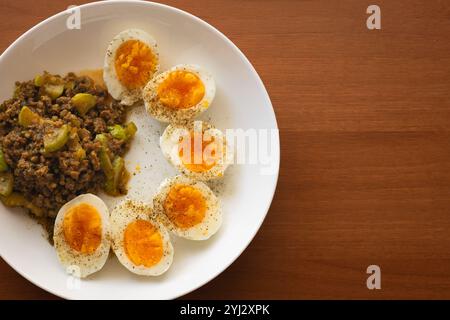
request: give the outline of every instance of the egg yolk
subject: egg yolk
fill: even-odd
[[[181,138],[179,145],[179,156],[184,166],[188,169],[193,172],[203,172],[207,171],[213,167],[216,163],[219,156],[218,147],[215,141],[214,137],[207,141],[203,139],[205,135],[191,133],[190,137],[185,137]]]
[[[157,94],[161,103],[167,107],[175,109],[183,109],[190,108],[198,104],[203,98],[205,94],[205,87],[203,83],[197,75],[188,71],[174,71],[169,73],[167,77],[159,86],[157,90]]]
[[[149,46],[138,40],[129,40],[120,45],[116,52],[115,59],[115,68],[118,79],[126,88],[131,89],[141,88],[149,81],[156,69],[157,62],[157,58],[153,53]]]
[[[71,248],[83,254],[92,254],[100,246],[102,235],[102,224],[100,215],[95,207],[86,203],[82,203],[69,209],[64,218],[63,223],[63,230],[65,239]]]
[[[163,255],[163,243],[161,235],[156,227],[151,222],[144,220],[137,220],[130,223],[126,228],[124,234],[124,243],[125,253],[134,265],[149,267],[156,265],[161,259]]]
[[[177,227],[185,229],[192,227],[202,222],[205,216],[206,210],[206,200],[200,191],[192,186],[184,185],[176,185],[171,188],[164,202],[164,209],[167,216]]]

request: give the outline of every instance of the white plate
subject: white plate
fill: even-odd
[[[216,98],[210,109],[204,116],[221,129],[232,128],[277,129],[276,119],[267,93],[258,75],[247,59],[231,41],[213,27],[198,18],[177,9],[159,4],[135,1],[95,2],[81,6],[81,30],[70,30],[65,27],[69,12],[62,12],[42,22],[24,34],[5,51],[0,58],[0,73],[1,77],[0,96],[1,101],[11,97],[15,80],[28,80],[44,70],[61,74],[68,72],[101,67],[109,40],[126,28],[141,28],[154,36],[159,45],[162,71],[178,63],[192,63],[202,65],[215,76],[217,87]],[[224,222],[220,231],[210,241],[194,242],[172,237],[175,249],[174,262],[170,270],[159,278],[143,278],[130,273],[118,263],[115,257],[110,258],[103,270],[80,282],[68,277],[57,261],[55,251],[45,239],[41,228],[20,209],[11,210],[0,204],[0,256],[25,278],[42,288],[61,297],[73,299],[169,299],[178,297],[203,285],[218,275],[240,255],[253,238],[263,221],[270,205],[277,182],[279,163],[279,141],[278,134],[272,144],[272,174],[262,174],[263,164],[233,165],[226,173],[223,185],[218,188],[223,204]],[[164,177],[176,174],[174,170],[164,159],[158,146],[159,134],[165,127],[146,116],[142,107],[133,109],[131,117],[138,123],[139,131],[127,158],[128,166],[131,170],[138,164],[142,169],[130,182],[130,196],[148,200]]]

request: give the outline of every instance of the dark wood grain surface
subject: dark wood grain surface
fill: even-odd
[[[184,298],[268,298],[282,299],[323,298],[450,298],[450,1],[421,1],[376,1],[382,11],[382,29],[370,31],[366,28],[366,8],[372,2],[363,0],[269,1],[204,0],[182,1],[171,0],[166,3],[195,14],[213,25],[225,34],[244,52],[260,74],[272,99],[280,128],[282,161],[278,188],[269,213],[260,231],[243,255],[219,277]],[[80,4],[85,1],[0,0],[0,50],[4,50],[20,35],[41,20],[64,9],[70,4]],[[0,265],[0,299],[55,298],[24,279],[2,261]],[[382,273],[382,290],[366,289],[366,267],[372,264],[380,265]]]

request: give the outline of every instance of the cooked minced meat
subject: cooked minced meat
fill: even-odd
[[[0,145],[9,175],[13,177],[13,195],[24,197],[27,203],[8,201],[8,197],[2,194],[1,198],[5,204],[22,206],[43,217],[55,217],[60,207],[68,201],[80,194],[90,192],[94,193],[106,185],[107,175],[102,165],[101,152],[107,150],[108,161],[115,164],[114,159],[123,157],[128,147],[130,139],[113,133],[112,127],[125,128],[126,110],[124,106],[111,98],[103,87],[95,84],[91,78],[85,76],[79,77],[71,72],[63,78],[46,73],[38,79],[25,82],[17,82],[13,98],[3,102],[0,106]],[[74,104],[71,98],[80,93],[87,93],[96,97],[96,103],[84,115]],[[68,130],[68,140],[61,145],[45,145],[44,141],[49,134],[61,131],[63,129]],[[25,126],[19,123],[19,114],[26,105],[32,116],[38,115],[39,121],[32,122]],[[64,90],[53,96],[43,89],[45,81],[64,85]],[[122,182],[113,193],[123,194],[127,191]],[[126,177],[126,170],[122,169],[121,177]],[[98,135],[103,135],[104,140],[98,139]]]

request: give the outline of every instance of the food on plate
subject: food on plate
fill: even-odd
[[[164,225],[172,232],[178,236],[193,240],[205,240],[209,238],[218,231],[222,222],[222,215],[219,200],[207,185],[180,175],[163,181],[153,201],[154,209],[159,216]]]
[[[26,208],[37,216],[54,218],[61,206],[80,194],[98,192],[101,188],[113,195],[126,194],[127,172],[123,164],[123,158],[136,131],[134,123],[126,123],[126,108],[110,97],[105,89],[95,83],[88,77],[79,77],[72,73],[63,77],[43,72],[32,80],[23,82],[17,82],[13,98],[5,101],[0,105],[0,198],[6,206],[18,206]],[[117,136],[118,130],[125,133]]]
[[[155,76],[146,86],[143,91],[143,97],[147,112],[155,118],[163,122],[177,123],[192,119],[207,109],[211,104],[214,98],[216,89],[213,77],[206,71],[200,67],[195,65],[187,65],[181,64]]]
[[[8,170],[9,167],[8,166],[5,159],[2,149],[0,147],[0,172],[4,172],[4,171]]]
[[[167,127],[160,138],[160,144],[162,152],[169,162],[185,175],[194,179],[204,181],[222,177],[230,162],[232,156],[231,149],[227,144],[226,138],[222,132],[206,122],[200,121],[195,121],[187,124],[172,124]]]
[[[46,134],[45,134],[43,138],[44,146],[44,153],[49,154],[55,152],[63,148],[69,140],[69,136],[71,131],[71,126],[65,124],[60,127],[52,129]]]
[[[92,194],[83,194],[73,199],[61,207],[55,220],[53,241],[59,261],[69,274],[83,278],[101,269],[104,265],[108,257],[110,248],[110,235],[109,212],[104,202],[98,197]]]
[[[11,172],[0,172],[0,195],[5,197],[11,195],[13,188],[13,176]]]
[[[174,251],[167,231],[163,225],[159,223],[155,216],[152,213],[151,207],[143,203],[130,200],[125,200],[117,205],[112,211],[110,217],[112,236],[112,247],[119,261],[130,271],[139,275],[152,276],[156,276],[166,272],[172,263]]]
[[[23,106],[20,110],[18,117],[18,124],[24,127],[28,127],[34,124],[40,124],[42,120],[42,118],[36,113],[32,111],[29,107],[25,106]]]
[[[88,93],[76,93],[71,99],[71,104],[75,107],[79,114],[84,115],[92,108],[96,105],[97,101],[97,97],[93,95]]]
[[[68,274],[83,278],[100,270],[106,262],[111,246],[121,264],[136,275],[157,276],[166,272],[172,264],[174,252],[169,233],[191,240],[207,240],[218,231],[223,221],[220,201],[209,187],[202,182],[222,177],[233,155],[223,133],[207,122],[192,120],[210,107],[215,95],[215,82],[211,75],[199,66],[181,64],[159,74],[159,57],[155,40],[147,33],[138,29],[127,29],[113,38],[108,47],[102,72],[76,74],[70,73],[63,77],[45,72],[28,81],[16,83],[13,97],[0,105],[0,200],[5,206],[25,208],[41,222],[46,222],[58,259]],[[129,177],[124,158],[137,131],[136,124],[126,121],[127,107],[142,100],[149,114],[161,121],[170,123],[160,138],[161,153],[184,175],[164,179],[150,204],[128,199],[121,201],[110,213],[106,204],[95,193],[101,190],[112,196],[126,195]]]
[[[150,35],[143,31],[138,29],[128,29],[123,31],[113,38],[108,47],[104,61],[103,78],[109,92],[113,98],[119,100],[122,104],[131,105],[141,99],[142,90],[147,83],[159,69],[159,59],[156,42]]]

